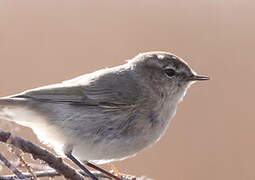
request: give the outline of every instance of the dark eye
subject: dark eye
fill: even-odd
[[[173,77],[176,73],[177,72],[173,69],[169,69],[171,68],[165,70],[165,74],[169,77]]]

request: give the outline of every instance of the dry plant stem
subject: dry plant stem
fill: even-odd
[[[37,180],[37,178],[32,169],[28,164],[27,162],[26,164],[26,162],[21,154],[22,153],[15,152],[15,153],[21,162],[28,171],[32,176],[33,179],[36,180]]]
[[[53,169],[45,165],[39,164],[30,163],[26,162],[33,172],[34,171],[42,171],[51,169]],[[21,167],[19,168],[22,169],[24,168],[23,164],[19,161],[15,162],[10,162],[13,164],[17,167]]]
[[[52,169],[53,170],[38,171],[33,173],[38,177],[52,177],[61,176],[61,174],[56,171]],[[1,176],[0,174],[0,180],[17,180],[18,178],[14,175],[5,175]],[[95,176],[101,179],[102,180],[107,180],[107,179],[109,180],[110,178],[100,173],[94,172],[92,173],[96,175]],[[23,173],[23,174],[26,178],[30,178],[32,177],[30,173]],[[85,172],[80,171],[80,173],[85,175],[87,175],[83,173]]]
[[[51,167],[61,174],[67,179],[78,180],[84,180],[83,176],[81,175],[75,170],[71,167],[65,163],[63,161],[61,158],[57,158],[55,155],[40,147],[27,140],[23,139],[23,138],[12,135],[10,132],[0,130],[0,141],[6,143],[11,144],[16,147],[17,147],[23,151],[23,152],[32,154],[35,160],[36,158],[40,159],[44,161]]]
[[[9,160],[7,160],[0,152],[0,159],[4,164],[4,165],[12,171],[15,175],[17,177],[20,179],[29,180],[21,173],[23,172],[21,172],[12,164],[11,164]]]
[[[23,152],[19,149],[16,147],[10,145],[11,147],[11,151],[17,156],[19,160],[22,164],[32,176],[32,178],[33,180],[37,180],[37,178],[33,172],[32,168],[28,165],[24,159],[23,155],[22,157]]]

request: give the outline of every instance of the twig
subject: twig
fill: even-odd
[[[26,162],[29,167],[34,171],[42,171],[51,169],[53,168],[48,167],[50,166],[40,164],[30,163]],[[18,160],[19,161],[11,162],[11,163],[15,165],[17,167],[24,168],[24,165]]]
[[[51,167],[61,174],[67,179],[78,180],[84,180],[83,176],[81,175],[74,169],[65,163],[63,161],[61,158],[57,158],[55,155],[44,149],[34,144],[30,141],[24,139],[20,137],[12,135],[10,132],[0,130],[0,141],[6,143],[11,144],[17,147],[23,151],[23,152],[32,154],[34,159],[40,159],[44,161]]]
[[[56,171],[53,168],[52,170],[38,171],[33,173],[38,177],[50,177],[61,176],[61,174]],[[1,176],[0,174],[0,180],[17,180],[17,177],[14,175],[3,175]],[[102,174],[97,172],[93,172],[93,175],[94,173],[96,177],[103,179],[110,179],[110,178]],[[30,178],[32,177],[30,173],[23,173],[23,174],[26,178]],[[81,170],[80,172],[81,174],[85,175],[87,174],[84,174]]]
[[[15,175],[13,176],[19,177],[17,178],[27,180],[27,178],[21,173],[23,172],[21,172],[12,164],[11,164],[9,160],[7,160],[0,152],[0,159],[4,164],[7,168],[9,168]]]
[[[62,176],[58,172],[53,169],[49,169],[47,170],[34,172],[34,174],[38,177],[51,177]],[[92,171],[92,172],[94,175],[102,180],[111,180],[111,178],[101,173],[96,171]],[[131,176],[127,175],[124,175],[123,180],[135,180],[133,179],[140,180],[153,180],[151,179],[144,177],[135,178]],[[0,175],[0,180],[17,180],[17,177],[14,175]],[[27,178],[31,178],[32,176],[31,174],[26,172],[22,174]],[[79,173],[83,174],[83,175],[87,176],[83,171],[79,171]]]
[[[19,152],[18,149],[13,149],[13,151],[15,154],[19,159],[19,160],[22,164],[32,176],[32,178],[33,180],[37,180],[37,178],[32,169],[30,165],[29,167],[29,164],[25,161],[23,155],[22,157],[22,153],[19,149]]]

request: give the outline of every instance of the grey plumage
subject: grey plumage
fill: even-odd
[[[2,98],[0,100],[0,118],[13,121],[19,124],[31,127],[40,139],[44,142],[50,145],[59,153],[65,153],[70,150],[80,160],[88,160],[99,163],[103,163],[126,158],[132,156],[141,150],[157,141],[165,131],[169,123],[169,120],[174,116],[177,105],[184,95],[192,80],[206,80],[207,78],[203,76],[198,76],[183,60],[172,54],[164,52],[150,52],[138,55],[127,63],[116,67],[103,69],[62,83],[26,91],[20,94]],[[174,70],[176,74],[172,77],[167,77],[166,73],[166,69],[170,69]]]

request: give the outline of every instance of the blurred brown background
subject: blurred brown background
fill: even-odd
[[[210,75],[212,81],[194,84],[180,105],[176,116],[166,134],[156,145],[139,153],[136,157],[114,164],[124,172],[137,175],[143,175],[160,180],[213,180],[217,179],[246,180],[255,180],[255,148],[254,93],[255,87],[254,83],[255,63],[254,59],[255,31],[254,11],[255,1],[231,0],[203,0],[189,1],[173,0],[169,1],[143,0],[111,0],[103,1],[81,0],[44,0],[38,1],[28,0],[14,1],[0,1],[0,95],[5,96],[28,89],[61,81],[108,66],[114,66],[122,63],[140,52],[155,50],[161,50],[170,51],[182,57],[198,72]],[[29,128],[22,128],[16,133],[39,143]],[[0,128],[9,129],[5,122],[1,122]]]

